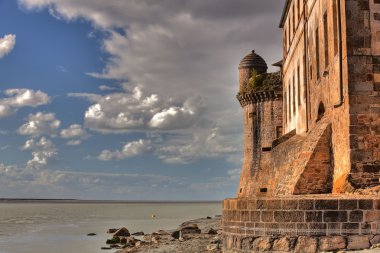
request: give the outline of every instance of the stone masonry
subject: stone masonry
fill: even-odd
[[[223,206],[224,252],[317,252],[367,248],[380,242],[380,48],[380,0],[284,0],[285,4],[280,24],[283,34],[283,60],[273,65],[280,67],[279,73],[267,73],[267,63],[254,51],[244,57],[239,65],[239,90],[237,98],[243,110],[244,157],[237,198],[225,200]]]

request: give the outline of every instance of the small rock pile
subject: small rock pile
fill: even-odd
[[[128,229],[124,227],[119,229],[109,229],[107,232],[113,236],[106,241],[107,247],[102,247],[102,249],[119,249],[116,253],[139,252],[179,252],[187,253],[192,252],[199,252],[220,253],[221,251],[222,242],[221,238],[220,217],[212,218],[208,217],[183,223],[177,229],[168,231],[162,230],[149,234],[145,234],[142,232],[138,232],[131,234]]]

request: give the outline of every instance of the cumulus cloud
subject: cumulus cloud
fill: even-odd
[[[157,1],[143,0],[139,1],[67,0],[18,0],[21,5],[29,9],[48,8],[54,17],[71,21],[78,19],[88,20],[99,31],[104,32],[102,49],[109,55],[102,71],[89,74],[95,77],[115,79],[128,84],[124,87],[143,87],[146,94],[155,94],[147,97],[139,89],[132,94],[127,92],[114,93],[100,97],[96,96],[80,95],[93,103],[85,113],[85,127],[104,133],[110,133],[153,130],[171,132],[173,136],[154,151],[163,161],[173,163],[188,163],[200,157],[213,157],[222,155],[231,161],[238,161],[236,154],[240,152],[242,140],[241,111],[235,97],[238,87],[238,78],[237,67],[241,58],[253,49],[267,60],[268,65],[282,58],[281,35],[278,25],[283,5],[276,0],[261,1],[243,0],[189,0],[177,1],[167,0]],[[213,128],[218,128],[218,136],[212,140],[207,140]],[[194,97],[202,99],[197,101]]]
[[[8,97],[0,98],[0,118],[4,118],[13,114],[23,107],[33,107],[33,108],[50,103],[51,99],[47,94],[41,91],[37,91],[29,89],[8,89],[3,92]]]
[[[54,113],[47,113],[39,112],[35,114],[30,114],[27,119],[27,122],[18,129],[18,133],[22,135],[39,136],[47,135],[54,136],[56,135],[58,130],[60,126],[60,121],[56,118]]]
[[[122,160],[131,157],[137,156],[142,154],[151,149],[149,140],[148,142],[142,139],[141,139],[137,141],[133,141],[126,144],[125,145],[122,150],[111,151],[109,150],[103,150],[99,156],[98,155],[98,159],[103,161],[116,160]]]
[[[28,150],[32,151],[32,159],[27,162],[27,166],[30,167],[35,168],[39,168],[47,165],[58,157],[58,153],[56,148],[54,144],[50,140],[45,137],[43,137],[38,140],[34,139],[27,140],[23,147],[20,149],[24,150]]]
[[[82,127],[81,125],[77,124],[72,124],[74,125],[70,125],[68,128],[61,130],[60,135],[61,137],[65,139],[76,138],[84,138],[88,135],[86,131]]]
[[[93,130],[104,133],[120,133],[130,131],[140,131],[152,129],[163,130],[182,129],[190,127],[198,121],[202,115],[203,104],[201,100],[197,98],[189,98],[181,105],[177,105],[171,100],[165,101],[156,94],[146,96],[140,87],[136,87],[131,90],[133,91],[125,90],[122,92],[108,94],[103,96],[95,94],[88,94],[78,93],[70,94],[68,96],[85,98],[91,102],[96,102],[87,109],[85,113],[85,126]]]
[[[8,54],[12,51],[16,43],[16,35],[10,34],[8,34],[1,38],[0,39],[0,59],[2,58]]]

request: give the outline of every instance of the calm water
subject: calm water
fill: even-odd
[[[70,252],[85,253],[92,253],[101,252],[100,247],[105,246],[105,241],[108,236],[105,232],[108,228],[126,226],[131,232],[142,231],[149,233],[162,229],[171,229],[175,228],[184,221],[191,219],[221,214],[221,203],[100,203],[14,203],[8,204],[0,202],[0,253],[66,253]],[[97,233],[96,237],[86,237],[87,233]],[[156,215],[155,219],[150,218],[152,214]]]

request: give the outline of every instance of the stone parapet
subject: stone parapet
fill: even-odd
[[[258,238],[272,238],[272,243],[276,238],[285,237],[293,238],[306,237],[315,238],[337,236],[343,236],[346,242],[349,236],[367,236],[369,242],[376,235],[380,235],[380,197],[372,198],[368,196],[364,197],[347,195],[341,196],[320,195],[312,196],[299,196],[279,198],[233,199],[228,199],[223,202],[223,217],[222,222],[225,245],[225,250],[235,250],[243,252],[252,252],[250,251],[245,251],[237,240],[251,238],[252,243]]]
[[[271,90],[273,91],[254,92],[243,94],[239,94],[238,93],[237,98],[242,107],[246,106],[247,105],[256,103],[268,101],[272,101],[282,99],[282,92],[280,91],[275,91]]]

